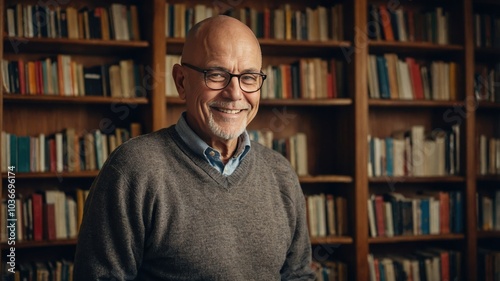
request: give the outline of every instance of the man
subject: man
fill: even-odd
[[[175,126],[133,139],[116,149],[105,164],[93,185],[85,206],[84,218],[80,232],[75,261],[74,280],[314,280],[310,266],[311,249],[306,223],[304,200],[297,177],[285,158],[273,151],[250,141],[245,129],[257,113],[260,91],[265,75],[261,73],[262,59],[259,43],[249,28],[235,19],[224,16],[216,16],[197,24],[188,34],[183,51],[181,64],[174,67],[173,74],[179,96],[186,101],[187,109]]]

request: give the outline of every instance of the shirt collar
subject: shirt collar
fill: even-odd
[[[187,123],[186,118],[186,112],[183,112],[180,117],[175,127],[177,132],[185,143],[197,154],[205,158],[207,158],[206,154],[208,151],[215,150],[207,144],[191,129]],[[246,130],[238,137],[238,142],[235,154],[234,154],[233,158],[239,158],[241,161],[250,149],[251,145],[249,136]]]

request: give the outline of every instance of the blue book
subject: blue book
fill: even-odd
[[[430,202],[429,198],[422,198],[420,199],[421,217],[421,231],[422,235],[426,235],[430,234]]]
[[[462,192],[458,191],[454,192],[454,197],[455,205],[454,203],[455,211],[455,217],[454,228],[451,232],[458,233],[463,233],[464,229],[464,225],[463,220],[464,222],[463,211],[464,207],[463,205]]]
[[[380,277],[380,281],[386,281],[385,267],[384,266],[382,262],[382,259],[380,259],[379,262],[379,269]]]
[[[17,171],[20,172],[30,172],[30,137],[28,136],[18,136],[17,139],[17,150],[18,156],[17,160],[18,164]]]
[[[376,57],[377,65],[377,69],[379,81],[380,98],[385,99],[390,99],[390,93],[388,77],[387,64],[386,58],[382,56],[378,56]]]

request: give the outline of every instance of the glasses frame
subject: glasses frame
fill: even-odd
[[[233,77],[237,77],[238,78],[238,82],[239,88],[243,91],[247,93],[253,93],[258,91],[262,88],[264,81],[267,77],[267,75],[261,72],[260,73],[254,72],[247,72],[239,74],[234,74],[222,69],[203,69],[187,63],[181,63],[182,66],[185,66],[192,69],[196,71],[204,74],[204,80],[206,87],[212,90],[221,90],[227,87],[230,83]],[[217,70],[229,74],[229,78],[227,82],[223,87],[219,88],[212,88],[208,86],[207,79],[207,73],[213,70]],[[253,91],[247,91],[242,88],[240,80],[240,77],[249,74],[259,75],[262,77],[262,81],[258,89],[257,89]]]

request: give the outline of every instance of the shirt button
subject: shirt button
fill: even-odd
[[[213,157],[214,155],[215,157],[215,152],[214,151],[210,151],[209,154],[209,155]]]

